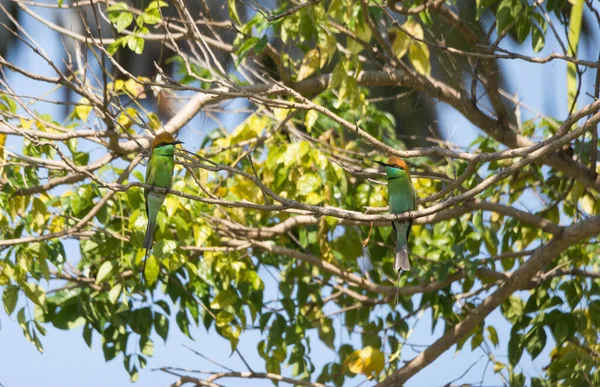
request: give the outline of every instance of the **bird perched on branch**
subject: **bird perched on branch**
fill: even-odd
[[[162,132],[155,137],[152,143],[152,153],[149,160],[146,172],[145,184],[156,187],[168,189],[171,187],[174,164],[174,158],[175,146],[183,142],[175,140],[171,134],[167,132]],[[153,241],[157,215],[166,197],[166,193],[144,188],[144,194],[146,205],[146,211],[148,219],[148,223],[143,245],[146,250],[146,255],[144,259],[143,269],[142,273],[145,273],[146,263]]]
[[[389,209],[391,214],[398,214],[414,210],[416,203],[416,194],[412,183],[408,166],[405,161],[397,157],[390,157],[386,163],[378,161],[375,162],[385,167],[388,187],[388,199]],[[410,270],[410,262],[408,256],[407,240],[409,236],[413,221],[412,219],[409,220],[391,222],[396,233],[396,254],[394,264],[394,269],[400,274],[402,270],[406,271]]]

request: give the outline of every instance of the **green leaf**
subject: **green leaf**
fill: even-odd
[[[26,296],[32,301],[43,309],[46,310],[46,292],[42,287],[37,284],[27,282],[23,284],[22,288]]]
[[[230,17],[236,24],[241,25],[242,25],[242,21],[241,23],[237,10],[236,5],[236,0],[227,0],[227,3]]]
[[[166,316],[161,313],[155,313],[154,318],[154,328],[157,334],[166,342],[168,336],[169,326],[169,320]]]
[[[164,240],[164,239],[157,242],[153,250],[154,255],[159,259],[171,258],[177,250],[177,242],[173,240]]]
[[[6,102],[4,103],[0,103],[0,110],[8,111],[9,112],[13,113],[13,114],[17,112],[17,105],[13,98],[10,97],[6,95],[1,95],[0,100]]]
[[[490,341],[496,347],[498,347],[499,342],[498,335],[496,330],[493,326],[489,325],[491,326],[487,326],[488,333],[488,337]]]
[[[543,328],[539,327],[534,327],[526,337],[527,342],[526,347],[527,351],[531,356],[533,360],[538,357],[541,352],[545,346],[547,337]]]
[[[8,316],[10,316],[14,310],[16,306],[18,299],[19,288],[17,286],[11,285],[5,288],[3,292],[3,297],[4,308]]]
[[[516,333],[511,335],[509,340],[508,349],[508,356],[510,365],[515,366],[519,361],[522,355],[524,348],[522,344],[522,340],[523,336],[520,334]]]
[[[516,34],[519,44],[523,44],[523,43],[528,37],[532,27],[531,22],[529,15],[526,13],[521,17],[519,17],[516,26]]]
[[[336,66],[332,74],[329,86],[330,88],[334,89],[340,86],[343,82],[348,76],[346,70],[345,70],[343,62],[340,61]]]
[[[150,12],[154,10],[158,10],[158,8],[168,7],[168,3],[158,0],[152,0],[145,10],[146,12]]]
[[[111,261],[106,261],[101,264],[97,274],[95,284],[99,284],[107,279],[112,275],[113,271],[114,268],[115,270],[114,263]]]
[[[248,54],[253,47],[261,41],[258,37],[250,37],[239,47],[236,53],[238,57],[236,61],[236,68],[241,63]]]
[[[557,345],[561,345],[565,340],[567,337],[569,333],[569,328],[568,324],[566,320],[561,318],[556,323],[553,328],[553,334]]]
[[[140,55],[143,53],[144,45],[145,42],[143,38],[135,36],[128,40],[127,44],[130,50],[131,50],[137,54]]]
[[[110,6],[106,9],[108,13],[109,12],[124,11],[128,10],[128,7],[127,3],[123,2],[118,2]]]
[[[182,333],[184,333],[187,337],[191,338],[191,335],[189,329],[189,320],[185,311],[186,310],[182,310],[177,313],[176,318],[176,322]]]
[[[129,12],[120,12],[118,16],[113,23],[114,23],[115,26],[118,32],[121,33],[133,22],[133,14]]]
[[[121,284],[117,284],[109,291],[108,296],[109,300],[112,304],[116,304],[120,295],[122,291],[122,286]]]
[[[148,356],[152,356],[154,352],[154,344],[152,340],[147,336],[143,336],[140,340],[140,344],[141,353],[144,355]]]
[[[83,336],[84,340],[90,349],[92,349],[92,333],[93,333],[91,324],[86,324],[83,329]]]
[[[52,320],[52,323],[56,328],[66,330],[70,330],[82,325],[85,323],[85,318],[81,315],[77,305],[75,304],[71,304],[61,308],[59,312],[56,314]]]
[[[73,156],[73,160],[76,166],[87,166],[89,162],[90,155],[86,152],[76,152]]]
[[[253,51],[254,49],[255,54],[260,54],[268,44],[268,39],[267,34],[264,34],[258,43],[254,46]]]
[[[508,25],[512,23],[513,19],[511,10],[513,5],[512,0],[502,0],[498,8],[496,13],[497,33],[500,34],[506,29]]]
[[[143,16],[143,23],[149,25],[154,25],[160,22],[161,18],[160,14],[156,11],[157,12],[148,13],[144,13]]]
[[[493,4],[497,2],[499,0],[476,0],[476,19],[479,20],[480,18],[486,10],[490,8]]]

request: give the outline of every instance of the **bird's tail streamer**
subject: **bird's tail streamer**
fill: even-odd
[[[151,249],[147,248],[146,251],[143,263],[141,274],[141,284],[144,285],[145,271],[146,263],[149,256],[150,252]]]
[[[143,244],[143,247],[147,250],[151,249],[152,245],[155,228],[155,220],[150,220],[149,218],[145,236]]]
[[[398,271],[397,287],[395,301],[395,305],[397,305],[399,296],[400,279],[402,271],[410,271],[410,262],[408,256],[408,249],[405,241],[402,245],[400,239],[397,242],[397,249],[394,264],[394,270]]]
[[[399,297],[400,282],[401,272],[403,271],[399,270],[398,271],[397,285],[396,288],[395,302],[394,306],[396,307],[398,303]]]

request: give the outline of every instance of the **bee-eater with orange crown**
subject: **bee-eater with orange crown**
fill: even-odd
[[[415,210],[416,202],[416,193],[413,187],[408,166],[405,161],[397,157],[390,157],[386,163],[378,161],[375,162],[385,167],[388,189],[388,197],[389,209],[391,214],[398,214]],[[394,264],[394,269],[400,274],[401,270],[410,271],[410,262],[408,256],[408,252],[407,243],[413,221],[414,220],[398,221],[391,222],[396,233],[396,252]]]
[[[175,140],[171,134],[167,132],[162,132],[155,137],[152,143],[152,153],[149,160],[146,172],[145,184],[156,187],[168,189],[171,187],[174,164],[174,156],[175,146],[183,142]],[[146,250],[142,273],[145,272],[146,263],[153,241],[157,215],[166,197],[166,193],[145,188],[144,193],[146,204],[146,211],[148,219],[148,223],[143,245]]]

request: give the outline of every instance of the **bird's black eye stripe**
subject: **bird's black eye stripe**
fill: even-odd
[[[157,147],[162,147],[170,144],[166,142],[162,142],[160,143],[155,147],[159,148]]]

